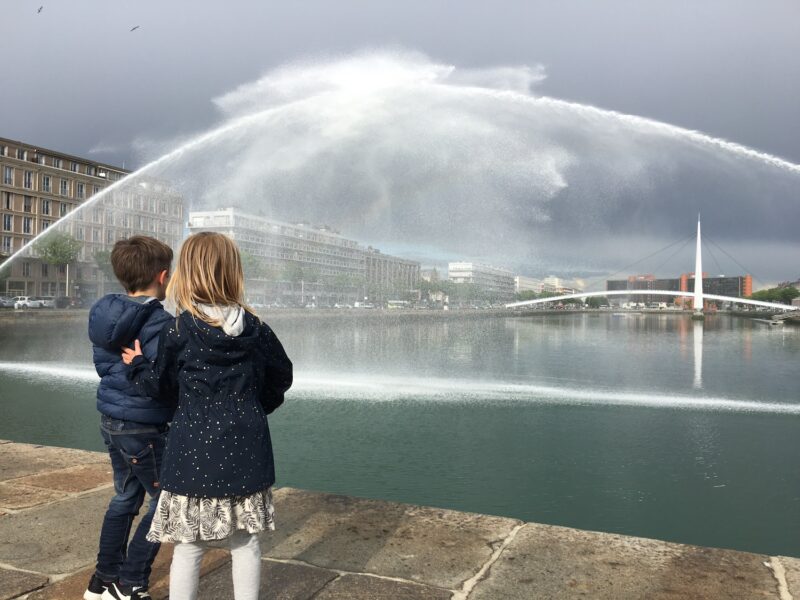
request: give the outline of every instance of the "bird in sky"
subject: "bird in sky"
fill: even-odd
[[[130,32],[132,32],[136,30],[141,27],[138,25],[134,26],[134,27],[130,29]]]
[[[41,13],[43,9],[43,5],[39,7],[37,11],[37,14]]]

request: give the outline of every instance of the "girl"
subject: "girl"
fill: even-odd
[[[266,416],[279,406],[292,382],[292,365],[276,335],[243,303],[243,272],[239,252],[233,241],[221,234],[206,232],[189,236],[181,249],[177,268],[167,288],[167,294],[177,307],[178,317],[164,327],[160,335],[157,359],[151,364],[141,355],[138,339],[133,350],[124,348],[123,361],[131,365],[128,376],[144,394],[168,403],[177,400],[178,406],[167,439],[160,481],[162,491],[147,539],[153,542],[175,542],[170,575],[170,600],[195,600],[197,593],[200,564],[204,550],[212,540],[227,540],[231,548],[235,600],[257,599],[259,592],[261,559],[258,532],[275,529],[271,490],[275,480],[271,440]]]

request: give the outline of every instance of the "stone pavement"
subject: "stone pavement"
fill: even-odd
[[[523,522],[512,519],[282,488],[274,492],[279,530],[263,535],[262,599],[369,600],[452,600],[589,598],[594,599],[680,599],[755,598],[800,599],[800,560],[693,546]],[[106,503],[113,492],[110,467],[105,454],[0,441],[0,599],[79,599],[92,572],[98,535]],[[228,552],[214,549],[205,556],[200,596],[201,600],[233,598]],[[165,544],[156,561],[150,589],[155,600],[168,597],[168,567],[173,547]]]

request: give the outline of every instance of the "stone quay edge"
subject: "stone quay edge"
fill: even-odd
[[[603,599],[800,599],[800,559],[701,547],[520,521],[514,519],[286,488],[274,491],[278,530],[263,534],[262,599],[368,600]],[[80,598],[93,570],[98,535],[105,508],[113,492],[108,456],[102,453],[11,442],[0,439],[0,599],[54,600]],[[200,598],[206,600],[233,598],[228,551],[217,549],[207,552],[203,563]],[[154,566],[150,589],[154,600],[167,598],[171,544],[164,544]]]

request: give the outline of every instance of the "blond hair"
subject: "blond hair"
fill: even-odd
[[[253,314],[253,310],[244,303],[244,277],[240,254],[237,246],[229,237],[215,232],[200,232],[187,237],[180,250],[177,267],[167,287],[167,295],[179,312],[187,311],[195,317],[201,319],[214,326],[221,326],[221,323],[205,314],[197,305],[202,304],[220,306],[238,305]]]

